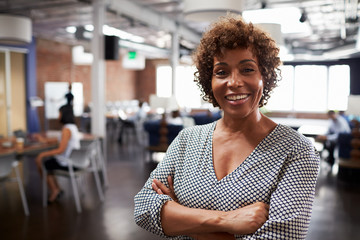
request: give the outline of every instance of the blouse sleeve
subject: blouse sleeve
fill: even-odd
[[[164,194],[162,195],[157,194],[152,188],[151,186],[153,179],[157,179],[163,183],[168,186],[167,178],[170,174],[173,178],[175,171],[175,166],[181,157],[181,153],[179,147],[179,135],[172,143],[169,147],[164,158],[158,165],[154,171],[150,175],[150,176],[144,186],[139,193],[135,196],[134,201],[135,204],[134,217],[136,224],[148,231],[163,237],[167,237],[164,233],[162,228],[161,221],[161,217],[160,213],[163,206],[166,202],[172,200],[171,197]],[[171,239],[178,239],[176,238],[168,238]]]
[[[270,202],[269,219],[264,224],[250,239],[305,239],[310,221],[313,201],[315,194],[315,187],[319,171],[319,164],[320,160],[319,155],[311,143],[304,141],[296,145],[293,150],[286,160],[282,169],[278,177],[278,183],[277,187],[271,196]]]

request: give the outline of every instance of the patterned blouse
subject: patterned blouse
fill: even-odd
[[[161,224],[160,213],[162,207],[166,201],[172,200],[169,196],[157,194],[151,187],[152,180],[156,178],[167,186],[167,175],[173,176],[174,182],[174,190],[180,204],[190,208],[198,208],[211,210],[230,211],[261,201],[270,204],[269,219],[255,233],[247,235],[235,235],[235,239],[305,239],[310,221],[313,199],[314,201],[315,186],[319,170],[319,155],[309,140],[289,127],[280,124],[265,138],[259,144],[241,165],[232,172],[220,180],[216,179],[212,158],[212,140],[216,122],[207,125],[195,126],[182,130],[177,137],[169,147],[165,157],[151,174],[141,191],[135,197],[135,209],[134,214],[136,223],[145,229],[160,236],[171,239],[193,239],[186,236],[180,236],[172,238],[165,236]]]

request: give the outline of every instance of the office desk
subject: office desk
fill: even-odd
[[[59,143],[55,142],[47,143],[38,142],[34,142],[30,144],[26,144],[23,148],[19,148],[17,147],[15,138],[7,138],[5,139],[1,139],[0,142],[0,157],[3,156],[16,153],[15,154],[15,159],[20,160],[19,163],[19,168],[20,176],[24,185],[27,184],[29,176],[28,172],[29,171],[23,170],[28,168],[28,164],[31,164],[31,162],[25,161],[20,161],[22,160],[26,157],[35,156],[40,153],[40,152],[49,150],[57,147]],[[7,147],[3,147],[3,142],[11,142],[13,146]]]
[[[30,155],[34,155],[39,153],[40,152],[55,148],[59,145],[58,144],[57,142],[46,143],[38,142],[33,142],[30,144],[25,144],[23,148],[18,148],[16,145],[15,139],[5,139],[1,141],[0,150],[0,155],[7,155],[15,152],[18,159],[19,159],[23,156]],[[7,142],[12,142],[12,146],[10,147],[5,147],[1,144],[6,141]]]
[[[17,148],[16,141],[15,137],[0,139],[0,156],[7,155],[15,153],[17,160],[20,160],[19,165],[22,180],[25,185],[29,180],[28,171],[24,170],[30,167],[29,164],[36,164],[31,161],[20,161],[26,158],[32,159],[41,152],[53,149],[57,147],[58,143],[57,139],[61,136],[61,131],[47,131],[47,132],[40,134],[45,137],[53,139],[53,141],[49,142],[32,141],[30,144],[25,144],[23,148]],[[97,139],[97,137],[93,135],[85,133],[80,133],[80,141],[91,141]],[[11,142],[12,145],[9,147],[4,147],[3,144],[5,142]]]

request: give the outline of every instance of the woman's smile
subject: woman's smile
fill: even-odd
[[[234,101],[243,100],[249,97],[249,94],[234,94],[226,96],[225,97],[226,99],[230,101]]]

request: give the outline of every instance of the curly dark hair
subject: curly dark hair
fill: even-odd
[[[211,25],[208,31],[204,33],[199,45],[192,56],[197,70],[195,73],[195,81],[201,90],[203,99],[211,103],[216,107],[219,106],[213,94],[211,84],[213,71],[214,57],[222,57],[225,49],[245,48],[248,49],[257,57],[260,71],[263,78],[264,84],[263,94],[259,103],[259,107],[266,105],[272,90],[277,86],[277,82],[281,79],[280,71],[279,67],[281,63],[279,56],[279,49],[276,45],[275,41],[265,32],[251,23],[246,23],[241,16],[236,16],[229,14],[226,16],[222,17]]]

